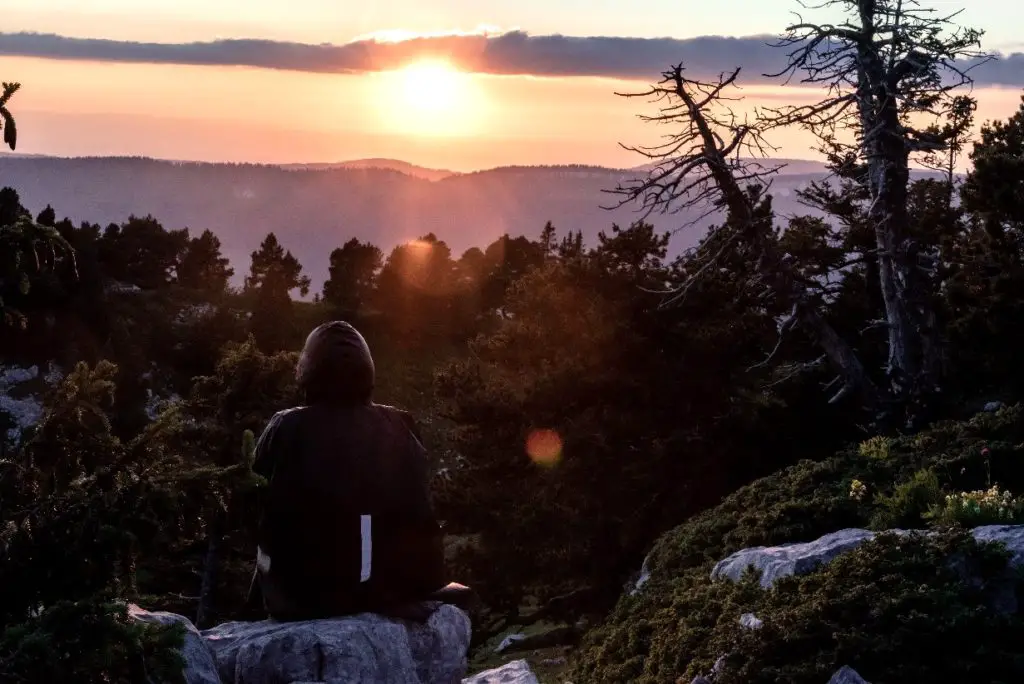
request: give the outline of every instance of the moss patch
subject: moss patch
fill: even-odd
[[[498,667],[515,660],[524,659],[529,663],[532,670],[542,684],[560,684],[564,679],[563,675],[567,671],[572,648],[563,646],[508,653],[494,653],[497,647],[509,634],[522,634],[528,636],[544,633],[563,626],[559,624],[539,622],[526,627],[513,626],[481,645],[475,651],[470,661],[469,673],[473,674]]]
[[[995,483],[1017,494],[1024,491],[1024,413],[1019,405],[961,422],[942,423],[924,433],[887,440],[885,449],[852,447],[820,462],[806,461],[738,490],[717,506],[661,537],[650,558],[651,578],[637,596],[625,596],[605,624],[589,633],[576,657],[571,675],[574,682],[688,682],[698,674],[705,674],[720,656],[734,652],[721,676],[725,682],[824,682],[842,665],[851,665],[870,681],[1014,681],[1024,678],[1021,620],[1001,617],[988,610],[980,597],[939,561],[956,550],[993,577],[1004,571],[1006,563],[955,530],[933,540],[882,538],[834,561],[822,572],[783,581],[771,592],[762,592],[752,579],[741,584],[709,581],[714,563],[745,547],[807,541],[846,527],[883,527],[895,517],[908,527],[925,527],[924,507],[912,496],[905,510],[891,504],[922,471],[932,472],[944,492],[984,489]],[[767,624],[761,631],[742,630],[737,619],[744,612],[755,612]],[[859,480],[867,490],[862,496],[851,496],[852,481]]]

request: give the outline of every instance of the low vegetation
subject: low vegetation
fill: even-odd
[[[416,415],[434,461],[434,499],[446,531],[451,574],[476,588],[484,603],[473,615],[476,664],[491,662],[486,649],[509,630],[555,628],[568,645],[583,641],[572,661],[573,682],[686,682],[719,664],[719,682],[823,682],[840,665],[856,666],[869,681],[1017,682],[1024,674],[1021,617],[994,607],[988,589],[1019,585],[1000,550],[976,544],[964,531],[972,525],[1021,522],[1024,507],[1024,367],[1019,360],[1024,282],[1024,106],[1007,120],[983,124],[963,183],[952,171],[966,151],[974,106],[945,86],[952,57],[971,57],[978,33],[956,30],[899,2],[831,1],[875,28],[805,24],[790,29],[790,45],[818,36],[831,52],[818,73],[838,86],[818,109],[785,109],[741,125],[726,108],[739,71],[711,83],[689,79],[678,64],[650,92],[665,108],[655,118],[674,130],[666,146],[640,150],[657,168],[619,193],[653,211],[710,205],[725,212],[692,252],[670,259],[667,236],[643,221],[602,231],[590,242],[548,223],[533,236],[508,236],[458,254],[436,233],[386,249],[352,238],[331,251],[325,286],[310,294],[313,279],[287,245],[269,232],[245,265],[228,263],[213,232],[164,227],[151,215],[104,226],[58,218],[51,206],[32,216],[12,188],[0,189],[0,356],[7,367],[58,367],[60,377],[17,390],[19,402],[38,401],[38,420],[13,438],[0,437],[0,680],[133,682],[175,673],[175,632],[133,625],[123,610],[129,600],[189,616],[202,628],[221,621],[263,617],[246,605],[263,480],[251,472],[253,440],[274,412],[297,404],[294,363],[306,333],[319,322],[345,317],[366,333],[377,357],[378,397]],[[930,535],[881,535],[821,570],[762,591],[752,576],[736,584],[709,580],[714,563],[745,547],[803,541],[851,527],[930,531]],[[762,134],[785,125],[808,127],[821,140],[836,178],[799,191],[817,215],[777,216],[763,171],[734,157],[758,151]],[[911,182],[908,165],[918,157],[949,173]],[[964,582],[947,560],[957,556],[982,582]],[[646,556],[650,579],[636,595],[628,592]],[[741,628],[737,618],[750,611],[764,621],[760,630]],[[868,43],[887,56],[855,69]],[[940,113],[933,127],[915,128],[925,111]],[[816,64],[799,50],[790,71]]]
[[[891,438],[885,459],[862,443],[818,462],[802,462],[742,488],[717,505],[661,537],[649,560],[650,577],[640,592],[623,598],[606,624],[590,633],[576,660],[574,676],[583,681],[663,682],[678,676],[682,682],[709,672],[719,657],[726,656],[717,682],[822,682],[843,665],[852,666],[869,681],[928,680],[971,682],[1013,681],[1024,674],[1024,663],[1016,645],[1024,629],[1022,616],[998,612],[982,588],[1021,582],[1016,573],[1007,574],[1006,553],[995,545],[978,545],[964,530],[975,525],[1008,522],[997,517],[1003,494],[980,505],[996,515],[947,513],[946,500],[962,501],[967,490],[1024,491],[1024,408],[1018,405],[958,422],[946,422],[913,436]],[[907,529],[938,532],[937,536],[883,534],[808,576],[782,579],[771,592],[761,589],[754,574],[739,583],[710,580],[713,564],[739,549],[811,540],[842,528],[860,527],[886,531],[894,522]],[[948,560],[958,553],[982,581],[968,584]],[[738,617],[751,612],[765,623],[759,631],[742,628]]]

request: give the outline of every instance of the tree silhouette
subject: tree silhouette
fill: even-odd
[[[485,309],[493,310],[502,306],[506,298],[506,293],[512,284],[543,263],[545,256],[542,245],[531,241],[522,235],[512,239],[506,234],[487,247],[484,253],[484,280],[482,286],[482,303]]]
[[[256,251],[252,252],[250,272],[245,281],[245,292],[249,297],[253,308],[250,329],[262,351],[273,352],[290,347],[295,337],[295,314],[290,292],[297,289],[303,297],[309,292],[310,278],[302,274],[302,266],[294,256],[283,248],[274,233],[269,233]]]
[[[17,130],[14,118],[7,105],[12,97],[20,88],[20,83],[2,82],[2,93],[0,93],[0,120],[2,118],[3,140],[12,150],[16,150],[17,134]]]
[[[171,282],[187,247],[189,238],[187,229],[167,231],[151,214],[144,217],[131,216],[122,224],[111,224],[105,230],[99,244],[101,261],[108,276],[118,281],[137,286],[144,290],[154,290],[164,288]]]
[[[425,334],[450,330],[453,299],[458,293],[455,265],[451,258],[451,251],[446,243],[431,233],[418,239],[393,248],[379,276],[375,302],[378,309],[386,313],[392,327],[409,342],[419,341]]]
[[[330,255],[329,278],[324,283],[322,300],[341,318],[352,319],[358,316],[364,305],[370,300],[376,281],[377,276],[383,266],[383,253],[378,247],[352,238],[341,247],[332,251]]]
[[[37,223],[43,226],[51,227],[55,227],[56,223],[56,214],[51,205],[48,204],[39,214],[36,219]]]
[[[221,255],[221,241],[209,230],[204,230],[200,236],[191,239],[186,247],[176,270],[177,282],[184,287],[214,295],[222,294],[235,271],[229,265],[229,260]]]
[[[868,192],[868,220],[876,236],[872,256],[877,260],[879,284],[885,311],[889,355],[884,369],[891,395],[911,416],[926,414],[939,389],[942,372],[942,339],[936,316],[936,289],[940,263],[937,252],[911,235],[907,204],[910,159],[914,154],[926,157],[959,145],[969,108],[969,98],[955,98],[954,90],[973,83],[968,71],[991,57],[979,50],[982,32],[954,24],[958,11],[944,16],[914,0],[829,0],[815,7],[838,11],[847,17],[841,24],[798,21],[789,27],[779,46],[789,50],[787,66],[775,76],[797,77],[803,84],[828,87],[828,95],[817,103],[765,109],[765,126],[801,126],[815,134],[836,166],[852,168]],[[948,116],[952,125],[920,127],[919,119],[937,114]],[[853,133],[853,143],[845,141],[842,133]]]

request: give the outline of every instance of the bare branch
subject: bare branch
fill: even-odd
[[[760,123],[738,118],[724,103],[739,74],[739,68],[709,83],[686,78],[681,64],[664,73],[662,81],[644,94],[661,104],[660,113],[645,120],[673,125],[675,131],[657,146],[630,148],[657,162],[645,178],[620,185],[613,192],[623,197],[618,206],[638,201],[645,212],[659,211],[669,213],[702,206],[707,212],[723,209],[728,213],[728,222],[703,242],[704,257],[698,252],[689,262],[701,265],[668,294],[665,305],[677,304],[728,255],[737,255],[754,262],[750,283],[757,282],[792,309],[790,315],[780,332],[779,342],[762,365],[770,364],[779,350],[786,331],[799,324],[821,347],[825,357],[840,371],[846,385],[861,393],[866,404],[874,403],[877,392],[857,356],[818,311],[805,279],[780,250],[769,211],[761,211],[765,188],[778,167],[769,168],[755,161],[774,149],[764,140]]]

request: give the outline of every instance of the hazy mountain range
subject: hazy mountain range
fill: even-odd
[[[591,245],[600,230],[608,231],[613,223],[625,226],[639,219],[636,206],[604,210],[619,198],[604,192],[643,172],[642,168],[627,170],[585,166],[507,167],[467,173],[424,168],[396,160],[377,159],[327,164],[272,165],[195,163],[119,157],[63,158],[11,154],[0,156],[0,185],[17,189],[24,205],[35,213],[50,203],[61,217],[104,224],[123,221],[130,215],[153,215],[167,228],[189,227],[195,235],[208,228],[219,236],[239,280],[249,266],[249,255],[271,230],[301,261],[317,289],[326,277],[330,251],[352,237],[370,241],[388,252],[395,244],[432,232],[448,243],[456,257],[472,246],[484,247],[502,234],[536,236],[549,219],[561,233],[580,230]],[[792,191],[827,173],[821,163],[794,159],[773,183],[776,210],[782,213],[808,213],[795,199]],[[714,217],[677,231],[690,217],[685,214],[653,215],[648,219],[661,230],[675,231],[670,248],[676,254],[695,244]]]

